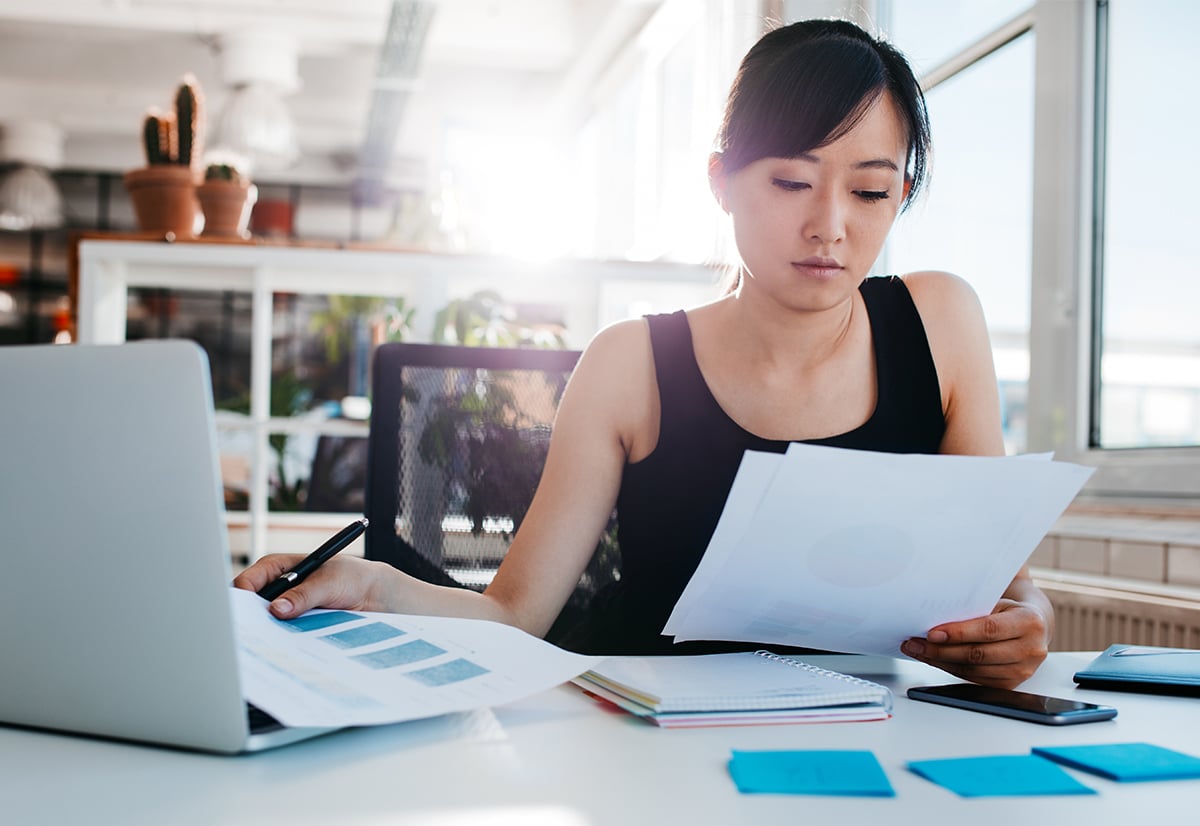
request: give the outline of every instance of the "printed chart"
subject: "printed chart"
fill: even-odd
[[[265,602],[251,592],[232,590],[242,676],[246,698],[289,726],[337,726],[391,723],[506,703],[562,683],[589,669],[599,659],[567,652],[515,628],[488,621],[333,610],[315,610],[289,622],[276,619],[267,612]]]

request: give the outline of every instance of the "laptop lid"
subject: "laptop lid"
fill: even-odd
[[[0,580],[0,657],[5,675],[0,696],[0,722],[223,752],[244,751],[249,743],[228,591],[231,575],[208,363],[197,344],[178,340],[158,340],[115,345],[0,347],[0,524],[5,570]]]

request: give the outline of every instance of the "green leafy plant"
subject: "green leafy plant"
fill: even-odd
[[[320,335],[325,345],[327,360],[332,363],[338,362],[353,340],[354,324],[358,322],[380,327],[384,341],[402,341],[410,332],[415,309],[409,306],[403,297],[387,299],[381,297],[329,295],[327,310],[312,314],[309,322],[310,332]]]
[[[289,433],[270,433],[268,440],[275,457],[275,471],[273,504],[276,510],[299,510],[302,504],[306,480],[299,478],[289,483],[286,464]],[[312,399],[312,392],[292,373],[282,373],[273,377],[270,398],[270,416],[275,417],[289,417],[297,415],[308,409]]]
[[[288,433],[270,433],[267,439],[274,457],[275,475],[271,482],[270,506],[273,511],[295,511],[302,506],[306,482],[302,479],[289,480],[286,462],[289,437]],[[312,400],[312,391],[293,373],[279,373],[272,377],[270,396],[269,414],[273,419],[295,416],[307,410]],[[250,395],[246,392],[220,404],[221,409],[250,415]]]
[[[437,396],[427,400],[425,423],[418,442],[418,453],[424,461],[447,471],[447,500],[457,502],[471,523],[472,534],[479,536],[488,517],[511,517],[514,531],[520,524],[530,504],[546,459],[552,414],[539,419],[520,403],[519,393],[547,399],[554,410],[563,390],[566,376],[545,375],[542,389],[528,383],[533,380],[521,371],[476,371],[466,371],[450,380]],[[566,344],[561,332],[521,319],[515,309],[495,291],[484,290],[448,303],[435,317],[434,339],[439,343],[466,346],[527,347],[563,348]]]
[[[550,432],[549,422],[537,420],[519,405],[514,385],[520,380],[519,372],[491,371],[487,382],[477,381],[475,376],[463,374],[460,380],[430,401],[416,450],[424,462],[447,470],[447,501],[457,500],[463,513],[470,521],[473,535],[481,535],[488,517],[509,517],[516,531],[525,516],[537,486],[548,448]],[[556,405],[565,384],[565,378],[546,376],[547,390]],[[511,532],[501,531],[510,538]]]
[[[434,342],[470,346],[564,348],[565,342],[561,331],[519,317],[514,307],[493,290],[481,290],[466,298],[452,300],[435,315]]]

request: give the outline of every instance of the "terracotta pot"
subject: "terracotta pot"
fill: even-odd
[[[251,216],[251,230],[255,235],[284,238],[293,235],[293,208],[290,202],[282,200],[261,200],[254,206]]]
[[[190,236],[195,234],[199,217],[199,204],[196,196],[193,169],[184,166],[164,164],[127,171],[124,176],[124,183],[132,201],[139,226],[143,231],[173,233],[177,236]]]
[[[249,234],[247,227],[252,209],[257,199],[257,188],[250,183],[224,180],[206,180],[197,187],[196,191],[204,217],[204,226],[201,236],[235,237],[248,238]]]

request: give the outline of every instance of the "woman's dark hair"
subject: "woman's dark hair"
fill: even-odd
[[[838,20],[807,20],[784,26],[765,34],[745,55],[731,89],[716,144],[725,170],[732,173],[764,157],[793,158],[833,142],[851,130],[884,92],[890,94],[901,114],[907,133],[909,145],[906,174],[912,184],[903,205],[909,205],[924,183],[931,146],[929,123],[923,94],[905,57],[889,43],[876,39],[854,24]]]

